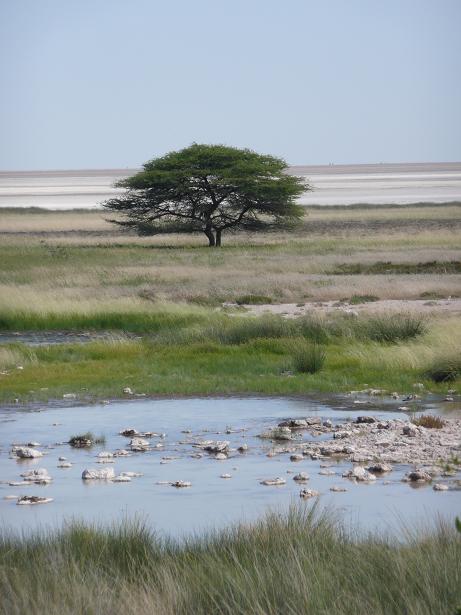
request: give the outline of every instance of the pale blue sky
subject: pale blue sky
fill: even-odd
[[[461,160],[461,0],[27,0],[0,0],[0,72],[2,92],[0,99],[0,169],[52,169],[133,167],[152,157],[196,142],[219,142],[283,156],[292,164],[352,163]]]

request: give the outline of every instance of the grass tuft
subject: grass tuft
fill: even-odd
[[[440,429],[444,427],[445,423],[440,417],[432,415],[422,415],[412,419],[413,424],[423,427],[428,428]]]
[[[326,354],[323,348],[316,344],[305,345],[299,346],[294,350],[292,359],[293,363],[293,368],[295,372],[302,373],[314,374],[323,369],[326,358]]]
[[[425,376],[438,383],[454,381],[461,376],[461,356],[458,354],[451,356],[445,356],[435,359],[432,364],[426,372]]]
[[[388,343],[394,343],[413,339],[424,334],[427,329],[425,318],[415,314],[387,314],[378,316],[372,317],[359,323],[359,328],[361,328],[365,337],[374,341]]]

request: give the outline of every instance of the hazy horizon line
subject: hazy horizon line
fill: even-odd
[[[295,164],[287,163],[288,168],[297,168],[301,167],[320,168],[357,167],[404,166],[433,165],[431,166],[456,165],[461,165],[461,160],[447,160],[443,161],[414,161],[386,162],[348,163],[325,163],[321,164],[297,163]],[[103,171],[117,172],[134,171],[142,170],[142,166],[106,167],[78,167],[48,168],[12,169],[0,169],[0,174],[4,174],[13,173],[17,174],[34,173],[52,173],[83,172],[88,171],[92,172]]]

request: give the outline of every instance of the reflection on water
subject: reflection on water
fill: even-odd
[[[455,491],[436,493],[427,485],[416,490],[400,480],[408,467],[394,467],[394,471],[374,484],[354,484],[341,477],[342,472],[351,467],[350,461],[333,464],[334,476],[320,475],[320,462],[306,458],[297,463],[290,462],[288,454],[266,457],[272,444],[255,436],[286,417],[320,416],[338,422],[363,414],[364,410],[346,410],[316,401],[276,398],[230,398],[208,399],[146,400],[81,407],[49,408],[39,411],[3,410],[0,416],[0,480],[0,518],[1,525],[24,529],[47,525],[59,526],[64,519],[81,518],[90,521],[107,522],[138,514],[159,531],[176,535],[205,528],[221,527],[233,521],[254,519],[270,507],[286,507],[290,502],[299,501],[299,487],[287,471],[306,472],[311,476],[307,487],[321,491],[321,504],[338,508],[347,523],[357,524],[362,528],[388,528],[397,524],[397,519],[427,519],[437,512],[452,518],[461,510],[461,492]],[[128,447],[129,440],[117,433],[127,427],[167,434],[164,439],[153,439],[152,443],[163,442],[164,448],[116,459],[112,466],[97,464],[97,452]],[[227,460],[217,461],[206,454],[201,458],[190,457],[198,451],[187,442],[195,439],[229,440],[233,449],[247,443],[249,451],[241,455],[236,451]],[[127,471],[142,472],[143,476],[126,483],[85,482],[80,479],[83,469],[113,467],[116,473]],[[54,481],[46,486],[11,487],[4,482],[20,480],[21,472],[36,467],[46,467]],[[38,441],[46,454],[42,459],[18,461],[8,457],[12,442],[25,442]],[[89,431],[106,436],[105,446],[91,449],[73,449],[64,443],[71,435]],[[10,494],[45,495],[55,499],[51,504],[39,506],[19,506],[3,497]],[[284,477],[287,485],[279,487],[260,486],[261,479]],[[192,488],[178,489],[157,482],[177,480],[191,481]],[[403,417],[378,405],[372,413],[389,418]],[[67,469],[57,469],[58,456],[64,456],[74,465]],[[333,484],[347,487],[346,493],[333,493],[329,489]],[[221,474],[231,474],[231,479],[222,479]]]

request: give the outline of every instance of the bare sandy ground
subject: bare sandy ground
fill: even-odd
[[[247,313],[259,316],[263,314],[275,314],[290,318],[301,316],[311,313],[336,313],[340,312],[356,314],[365,313],[373,314],[386,313],[401,313],[410,312],[431,315],[439,315],[444,313],[452,315],[461,315],[461,298],[452,298],[444,300],[381,300],[360,304],[350,304],[346,302],[331,301],[327,302],[307,302],[303,305],[291,303],[250,305],[243,305]]]

